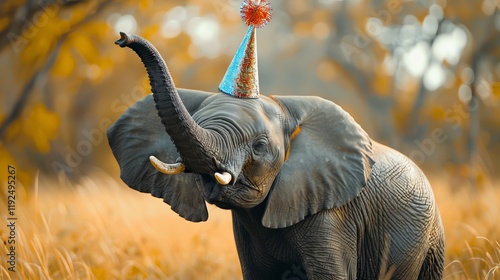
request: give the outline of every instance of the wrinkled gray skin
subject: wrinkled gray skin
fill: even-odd
[[[429,182],[417,166],[398,152],[371,140],[358,124],[344,111],[332,102],[316,97],[263,96],[258,99],[240,99],[225,95],[175,88],[163,61],[155,49],[140,37],[123,34],[118,44],[132,48],[141,58],[147,69],[154,93],[138,102],[120,117],[108,130],[109,143],[121,169],[121,177],[130,187],[163,199],[178,214],[190,221],[205,221],[208,217],[205,201],[226,209],[231,209],[235,239],[243,273],[245,279],[376,279],[388,275],[395,279],[440,279],[443,271],[444,253],[444,237],[442,224]],[[167,163],[184,162],[187,172],[175,175],[166,175],[157,171],[149,162],[150,154]],[[214,172],[225,172],[233,174],[233,180],[227,185],[220,185],[214,178]]]

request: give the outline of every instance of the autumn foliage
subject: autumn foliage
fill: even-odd
[[[123,184],[108,179],[89,182],[87,178],[103,172],[118,180],[118,169],[107,144],[105,130],[124,110],[151,92],[146,73],[135,55],[114,46],[119,31],[136,33],[150,40],[162,53],[177,86],[217,92],[217,87],[247,28],[241,20],[239,12],[241,0],[110,1],[60,0],[37,1],[9,0],[0,3],[0,63],[3,69],[0,80],[0,187],[6,184],[6,165],[16,165],[24,212],[34,219],[32,225],[24,218],[20,233],[25,249],[25,276],[42,275],[58,278],[75,275],[115,278],[137,275],[170,276],[174,278],[196,266],[213,267],[221,277],[240,277],[233,244],[222,248],[223,253],[205,254],[217,246],[205,237],[195,237],[188,247],[178,247],[172,240],[155,249],[166,227],[160,225],[154,234],[144,231],[133,233],[133,225],[150,215],[156,217],[157,212],[170,212],[163,204],[142,215],[134,214],[121,200],[140,204],[137,209],[149,203],[125,191]],[[481,279],[499,267],[499,254],[496,206],[499,202],[498,175],[500,167],[500,119],[497,114],[500,103],[500,33],[498,0],[456,0],[310,1],[271,1],[274,19],[258,33],[260,94],[317,95],[330,99],[348,111],[374,139],[402,151],[434,179],[436,193],[447,231],[447,274],[453,279]],[[220,222],[223,242],[229,239],[227,214],[221,214]],[[106,234],[107,228],[118,228],[130,218],[127,232]],[[177,250],[186,256],[182,262],[172,257],[169,250]],[[113,196],[113,206],[120,210],[100,209]],[[42,189],[53,195],[54,201],[44,194],[35,192]],[[190,252],[195,252],[200,259],[189,259]],[[197,278],[204,273],[197,271],[190,275]],[[215,223],[202,230],[214,230]],[[120,269],[113,264],[126,264]],[[88,240],[96,241],[89,248]],[[48,190],[46,184],[57,186]]]
[[[232,232],[230,212],[209,206],[210,218],[206,223],[191,223],[181,218],[159,199],[134,191],[106,176],[101,175],[96,178],[87,178],[74,185],[64,185],[62,189],[53,187],[50,181],[39,181],[35,190],[19,190],[19,217],[28,217],[19,220],[18,228],[19,258],[17,277],[28,279],[241,279],[241,272]],[[446,236],[446,258],[445,279],[498,279],[500,275],[500,231],[497,225],[500,213],[500,190],[490,185],[483,190],[487,196],[477,196],[466,190],[458,191],[441,179],[431,180],[442,215]],[[16,279],[13,275],[0,266],[0,279]],[[4,255],[7,246],[0,245],[0,253]],[[6,206],[1,199],[0,204],[1,210]],[[7,233],[1,232],[0,237],[4,239]]]

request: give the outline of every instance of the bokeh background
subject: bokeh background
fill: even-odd
[[[105,134],[106,128],[133,103],[150,93],[146,72],[134,53],[113,45],[120,31],[139,34],[152,42],[162,54],[178,87],[215,91],[247,29],[239,17],[240,0],[96,1],[66,0],[7,0],[0,3],[0,183],[6,187],[7,165],[16,166],[19,216],[19,241],[24,247],[18,260],[21,277],[76,278],[172,277],[240,278],[240,273],[228,213],[211,207],[212,218],[204,225],[193,225],[178,218],[161,201],[129,191],[119,179],[118,167],[110,151]],[[500,233],[498,228],[500,192],[497,175],[500,171],[500,1],[490,0],[271,0],[274,11],[272,22],[257,32],[261,94],[315,95],[330,99],[348,111],[375,140],[400,150],[414,161],[425,171],[434,187],[447,232],[447,279],[477,279],[500,276]],[[2,211],[6,208],[6,188],[2,188]],[[0,276],[17,277],[5,270],[0,270]],[[6,238],[6,228],[0,228],[2,239]],[[139,231],[134,223],[148,225]],[[102,245],[91,250],[88,243]],[[125,262],[127,269],[117,267]],[[173,252],[184,257],[172,257]],[[115,233],[116,227],[125,229]]]

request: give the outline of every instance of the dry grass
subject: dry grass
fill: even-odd
[[[18,186],[17,209],[18,224],[17,241],[17,276],[0,268],[0,279],[166,279],[241,279],[239,264],[231,229],[230,213],[210,207],[210,220],[205,223],[189,223],[170,210],[169,206],[147,194],[141,194],[111,180],[102,178],[97,181],[87,180],[78,185],[65,188],[54,188],[46,185],[38,187],[38,195],[34,192],[24,193]],[[0,232],[3,241],[7,237],[6,228],[2,225]],[[6,251],[5,246],[0,247],[3,268]],[[2,198],[0,205],[2,211],[7,208]]]
[[[449,183],[441,180],[433,180],[434,193],[442,216],[446,238],[446,258],[445,279],[500,279],[500,184],[485,184],[477,189],[465,188],[452,188]]]
[[[19,186],[17,192],[17,274],[6,272],[4,259],[7,251],[4,245],[0,246],[2,264],[0,268],[0,279],[208,279],[241,279],[241,273],[233,238],[229,212],[209,206],[210,216],[209,222],[197,224],[186,222],[172,211],[162,201],[129,189],[107,177],[94,181],[89,179],[76,186],[69,186],[54,188],[46,181],[32,191],[26,192]],[[447,265],[444,279],[500,279],[500,228],[496,225],[500,220],[500,187],[485,187],[478,195],[465,190],[453,191],[446,182],[434,181],[435,192],[445,225],[447,242]],[[0,235],[4,241],[7,236],[6,227],[1,226]],[[5,200],[3,196],[0,202],[1,213],[6,209]],[[1,219],[5,221],[5,214]]]

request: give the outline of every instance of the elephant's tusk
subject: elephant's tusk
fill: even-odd
[[[232,175],[230,173],[226,172],[220,173],[216,172],[214,175],[218,183],[222,185],[227,185],[232,179]]]
[[[183,163],[167,164],[161,161],[154,156],[150,156],[149,158],[152,165],[159,171],[164,174],[171,175],[179,174],[185,171],[185,166]]]

